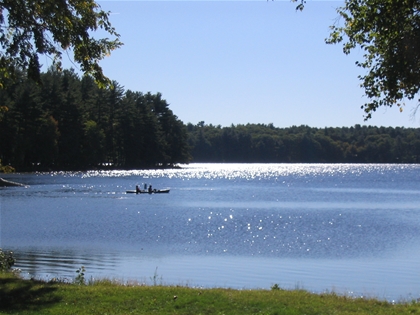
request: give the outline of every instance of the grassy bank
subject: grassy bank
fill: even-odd
[[[410,303],[393,304],[372,299],[358,299],[330,294],[312,294],[305,291],[295,290],[243,290],[221,289],[201,289],[172,286],[133,286],[117,284],[107,281],[102,281],[87,285],[45,282],[21,279],[9,273],[0,273],[0,314],[58,314],[62,315],[71,314],[102,314],[215,314],[313,314],[420,314],[420,304]]]

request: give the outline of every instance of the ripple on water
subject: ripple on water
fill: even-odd
[[[400,296],[420,293],[412,283],[420,281],[416,265],[420,244],[418,233],[420,226],[419,206],[420,202],[419,165],[283,164],[192,164],[169,170],[150,170],[63,172],[38,174],[12,174],[10,180],[22,179],[30,187],[0,190],[2,200],[1,219],[1,244],[19,251],[19,264],[29,272],[36,273],[73,276],[82,263],[95,275],[114,276],[118,278],[150,278],[158,267],[165,281],[176,284],[185,281],[207,286],[254,287],[268,288],[273,282],[285,287],[293,287],[299,282],[307,289],[321,291],[336,286],[345,290],[391,296],[397,300]],[[141,183],[151,183],[155,187],[171,187],[171,193],[163,195],[137,195],[124,193]]]

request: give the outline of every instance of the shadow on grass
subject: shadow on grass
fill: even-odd
[[[53,284],[37,281],[24,280],[13,277],[7,277],[5,278],[0,278],[0,311],[24,311],[29,310],[38,311],[48,307],[60,301],[60,298],[55,294],[56,288]]]

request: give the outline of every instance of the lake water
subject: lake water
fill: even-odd
[[[0,188],[1,248],[14,251],[23,275],[46,279],[56,278],[73,280],[82,264],[86,269],[85,278],[109,278],[127,282],[135,281],[150,284],[181,285],[205,287],[226,287],[240,289],[269,289],[274,283],[285,289],[301,288],[314,292],[332,291],[353,296],[366,296],[395,301],[417,299],[420,295],[420,165],[288,164],[190,164],[174,170],[104,171],[3,175],[7,179],[25,183],[28,187]],[[154,188],[170,188],[170,194],[125,194],[128,190],[144,183],[152,184]]]

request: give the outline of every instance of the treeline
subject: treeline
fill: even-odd
[[[391,128],[357,125],[353,127],[327,128],[312,128],[305,125],[279,129],[271,124],[233,125],[229,127],[214,126],[201,122],[196,125],[190,123],[186,125],[175,116],[160,93],[155,94],[127,91],[116,82],[109,89],[99,89],[90,77],[80,78],[72,69],[61,72],[51,70],[41,75],[41,84],[36,84],[23,76],[0,89],[0,150],[0,160],[3,165],[11,165],[18,171],[53,170],[74,170],[104,168],[123,169],[169,167],[182,163],[195,162],[278,163],[420,163],[420,128]]]
[[[4,165],[12,165],[17,170],[72,170],[109,167],[116,168],[134,168],[165,167],[180,163],[187,163],[190,159],[185,125],[171,111],[168,104],[160,94],[142,93],[123,89],[117,82],[113,82],[113,88],[99,89],[92,79],[88,77],[80,78],[72,69],[61,72],[51,70],[41,75],[41,84],[36,84],[23,76],[0,89],[0,105],[7,107],[8,111],[3,111],[0,120],[0,159]]]
[[[226,162],[253,163],[257,162],[266,163],[416,163],[420,162],[420,128],[392,128],[356,125],[352,127],[328,128],[313,128],[306,126],[294,126],[287,128],[277,128],[272,125],[259,124],[233,125],[229,127],[213,126],[201,122],[196,125],[187,124],[189,146],[190,145],[192,149],[193,162]]]

